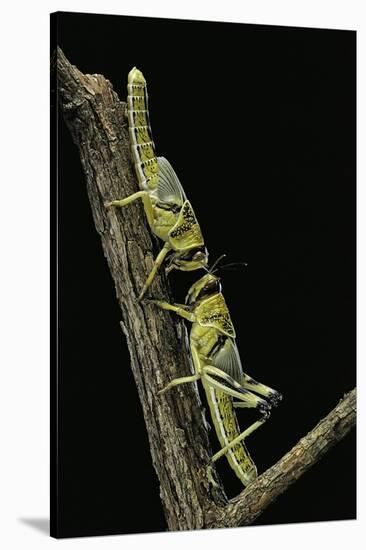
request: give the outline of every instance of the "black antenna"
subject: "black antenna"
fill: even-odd
[[[211,275],[212,274],[214,273],[214,269],[223,258],[226,257],[226,254],[222,254],[222,255],[218,257],[212,266],[210,270]]]
[[[218,267],[215,271],[211,271],[212,274],[214,274],[214,272],[220,271],[224,269],[228,269],[238,267],[246,267],[249,265],[245,262],[235,262],[233,263],[225,264],[221,266]]]

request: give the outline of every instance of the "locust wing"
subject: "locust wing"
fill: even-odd
[[[173,168],[167,159],[163,157],[157,157],[158,169],[158,175],[159,177],[157,191],[159,202],[165,203],[169,205],[176,205],[181,207],[186,200],[186,196],[182,186]]]
[[[241,361],[237,346],[234,340],[228,337],[213,358],[213,362],[214,366],[220,369],[229,375],[240,384],[242,383],[243,375],[243,370]]]
[[[201,230],[192,207],[190,203],[187,199],[183,188],[174,170],[169,162],[163,157],[158,157],[157,161],[158,165],[158,178],[157,195],[159,206],[175,212],[177,215],[176,222],[169,232],[169,242],[173,250],[180,251],[186,251],[203,246],[204,242]]]

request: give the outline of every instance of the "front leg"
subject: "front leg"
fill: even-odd
[[[138,298],[138,301],[141,301],[144,295],[151,284],[159,268],[163,262],[166,256],[171,249],[170,244],[166,242],[164,246],[161,250],[155,260],[154,263],[153,267],[150,273]]]
[[[150,303],[154,304],[162,309],[166,310],[173,311],[183,318],[193,323],[196,319],[194,313],[190,312],[185,309],[186,306],[185,306],[178,304],[169,304],[169,303],[157,300],[145,300],[149,303]]]
[[[174,379],[163,388],[162,390],[158,391],[158,395],[161,395],[173,387],[183,384],[197,381],[201,378],[201,374],[195,374],[195,375],[184,377]]]

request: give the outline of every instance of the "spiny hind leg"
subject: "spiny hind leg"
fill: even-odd
[[[245,430],[228,444],[219,451],[212,457],[210,462],[213,463],[227,453],[229,449],[235,446],[241,442],[245,439],[257,429],[262,426],[267,419],[269,415],[267,414],[260,419],[252,424]]]
[[[203,368],[203,376],[209,385],[222,392],[230,396],[239,399],[240,406],[247,408],[257,408],[262,414],[262,418],[255,422],[214,455],[211,459],[210,464],[211,464],[227,453],[227,451],[245,439],[257,429],[262,426],[264,422],[268,419],[270,412],[270,405],[264,400],[244,388],[231,377],[216,367],[207,366]],[[212,475],[209,464],[208,469],[208,476],[212,478]]]
[[[146,191],[139,191],[129,196],[124,199],[111,201],[105,203],[105,208],[116,207],[122,207],[140,198],[141,198],[143,202],[144,208],[150,227],[153,228],[154,224],[154,212],[153,207],[149,193]]]
[[[205,380],[216,389],[220,390],[230,396],[239,400],[243,407],[250,408],[258,408],[261,412],[267,410],[271,407],[265,400],[246,389],[229,375],[220,369],[210,365],[205,365],[202,370]]]
[[[166,242],[164,246],[161,250],[156,258],[152,269],[137,300],[141,301],[144,295],[151,284],[159,268],[163,262],[166,256],[171,249],[170,244]]]
[[[272,405],[275,406],[282,400],[282,395],[276,390],[261,383],[256,381],[252,377],[245,373],[244,373],[242,381],[242,386],[247,389],[265,397],[268,398]]]

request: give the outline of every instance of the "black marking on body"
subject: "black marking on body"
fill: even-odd
[[[176,238],[188,232],[193,226],[197,224],[196,219],[188,203],[183,206],[182,213],[184,223],[179,226],[170,233],[171,237]]]
[[[220,349],[224,347],[226,340],[228,337],[225,335],[219,334],[217,340],[211,349],[209,356],[210,358],[214,358],[216,354],[220,351]]]
[[[150,138],[149,141],[153,141],[151,133],[151,129],[149,126],[145,125],[146,126],[134,126],[133,128],[135,136],[139,135],[137,134],[142,134],[146,133]]]
[[[220,312],[213,312],[212,314],[208,314],[202,319],[202,323],[207,324],[214,323],[216,322],[222,326],[224,330],[230,334],[232,333],[232,324],[230,318],[228,314],[224,314]]]
[[[163,210],[170,211],[176,214],[179,214],[181,207],[178,205],[174,203],[170,203],[158,201],[156,204],[157,207]]]
[[[212,378],[217,382],[228,388],[233,390],[233,389],[239,393],[244,395],[250,393],[249,391],[239,386],[239,387],[215,374],[210,373],[209,376]]]
[[[150,117],[148,105],[148,96],[146,86],[144,88],[145,107],[145,108],[147,112],[146,115],[147,115],[146,118],[149,129],[149,133],[152,141],[154,141],[151,127],[150,122]]]

